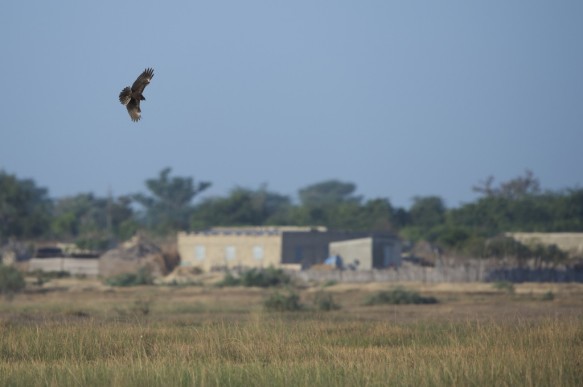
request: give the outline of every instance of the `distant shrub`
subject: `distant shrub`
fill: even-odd
[[[188,268],[188,273],[192,275],[199,275],[204,273],[203,269],[199,267],[190,267],[192,268]]]
[[[550,290],[543,294],[542,299],[544,301],[550,301],[554,300],[554,293]]]
[[[24,289],[25,285],[25,281],[23,275],[16,269],[12,267],[4,265],[0,263],[0,294],[11,294],[16,293]]]
[[[227,273],[222,281],[217,285],[222,286],[235,286],[258,287],[262,287],[264,288],[285,285],[290,283],[291,279],[283,270],[270,267],[265,269],[258,269],[254,268],[243,272],[239,277],[235,277],[231,273]]]
[[[119,307],[115,307],[114,310],[121,318],[126,318],[138,316],[148,316],[151,312],[153,300],[149,299],[137,299],[131,304],[127,305],[123,305]]]
[[[503,291],[509,294],[514,294],[515,292],[515,288],[513,283],[508,281],[497,281],[499,282],[495,282],[492,284],[493,288],[498,290]]]
[[[134,313],[143,315],[145,316],[149,314],[151,310],[152,300],[145,300],[139,299],[134,302],[134,304],[132,310]]]
[[[153,278],[151,274],[149,269],[145,268],[141,268],[135,273],[125,273],[114,276],[109,278],[105,281],[107,285],[113,286],[117,286],[124,287],[128,286],[149,285],[153,285]]]
[[[300,303],[299,296],[294,292],[290,292],[286,295],[279,292],[275,292],[267,298],[264,302],[264,308],[269,311],[275,311],[279,312],[288,311],[297,311],[303,309],[303,307]]]
[[[337,310],[341,308],[339,304],[335,303],[331,294],[325,292],[319,291],[321,292],[316,293],[314,300],[314,305],[316,309],[322,311],[326,311]]]
[[[79,318],[86,318],[90,317],[90,314],[87,312],[80,310],[72,310],[65,313],[66,315]]]
[[[270,267],[266,269],[252,269],[247,271],[242,274],[241,278],[243,286],[254,287],[268,287],[284,285],[288,284],[290,281],[290,277],[281,269],[277,269]]]
[[[434,304],[438,302],[436,298],[432,297],[424,297],[413,291],[410,291],[403,288],[397,288],[390,291],[381,291],[371,296],[365,301],[365,305],[390,304]]]
[[[229,272],[227,272],[222,280],[217,283],[217,286],[240,286],[242,283],[241,279],[242,278],[233,276],[234,275]]]
[[[328,280],[321,286],[326,287],[330,287],[335,285],[339,282],[335,280]]]
[[[49,281],[54,279],[67,278],[71,276],[70,272],[64,271],[44,271],[40,269],[37,269],[28,274],[36,279],[35,284],[40,286]]]

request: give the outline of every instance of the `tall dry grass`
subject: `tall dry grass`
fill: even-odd
[[[149,322],[138,319],[134,321],[116,321],[85,318],[28,322],[4,320],[0,325],[0,385],[21,386],[86,386],[90,385],[119,386],[280,386],[364,386],[409,385],[423,386],[544,385],[578,386],[583,379],[583,322],[579,319],[548,319],[531,322],[523,320],[480,322],[456,322],[400,324],[375,321],[362,322],[339,320],[315,314],[298,318],[291,316],[256,313],[245,322],[228,321],[189,323],[183,321]]]

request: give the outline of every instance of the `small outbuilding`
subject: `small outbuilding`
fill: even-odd
[[[330,251],[331,255],[341,257],[345,268],[357,270],[369,270],[376,269],[395,268],[401,266],[401,245],[400,241],[397,237],[390,234],[375,234],[370,236],[362,238],[332,242],[330,244]]]

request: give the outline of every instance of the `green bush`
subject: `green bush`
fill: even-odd
[[[332,295],[328,293],[320,291],[320,292],[316,293],[314,300],[314,305],[317,310],[323,311],[327,311],[336,310],[340,309],[340,305],[334,302]]]
[[[124,318],[129,318],[139,316],[148,316],[151,312],[153,300],[149,299],[140,299],[135,300],[132,304],[121,304],[120,306],[113,309],[117,313],[119,317]]]
[[[288,284],[290,282],[290,278],[283,270],[270,267],[266,269],[252,269],[247,271],[242,274],[241,278],[243,286],[252,287],[268,287],[284,285]]]
[[[424,297],[415,292],[407,290],[403,288],[396,288],[390,291],[381,291],[371,296],[365,301],[365,305],[392,304],[433,304],[438,302],[436,298],[432,297]]]
[[[263,288],[279,286],[289,284],[291,281],[290,277],[283,270],[271,267],[264,269],[258,269],[254,268],[243,272],[239,277],[235,277],[230,273],[226,273],[224,279],[219,284],[219,286],[235,286],[258,287],[263,287]]]
[[[134,302],[134,304],[132,310],[135,314],[140,314],[145,316],[149,314],[151,310],[151,308],[152,300],[145,300],[139,299]]]
[[[543,294],[542,299],[544,301],[553,301],[554,299],[554,293],[550,290]]]
[[[493,288],[507,293],[510,294],[514,294],[515,290],[514,285],[512,282],[506,281],[499,281],[492,284]]]
[[[37,278],[36,279],[35,284],[40,286],[49,281],[53,279],[67,278],[71,276],[69,272],[65,271],[44,271],[40,269],[37,269],[27,275]]]
[[[16,269],[12,267],[6,266],[0,263],[0,294],[11,294],[16,293],[24,289],[25,285],[25,281],[23,275]]]
[[[217,283],[217,286],[240,286],[242,281],[240,277],[236,277],[232,274],[229,272],[227,272],[222,280]]]
[[[148,268],[143,267],[139,269],[136,273],[125,273],[114,276],[109,278],[105,281],[107,285],[124,287],[128,286],[149,285],[153,285],[153,278]]]
[[[299,297],[295,292],[290,292],[286,295],[282,294],[278,292],[275,292],[267,298],[264,302],[264,308],[269,311],[275,311],[279,312],[288,311],[297,311],[303,309],[303,306],[300,304]]]
[[[339,282],[335,280],[328,280],[321,286],[324,287],[330,287],[335,285]]]

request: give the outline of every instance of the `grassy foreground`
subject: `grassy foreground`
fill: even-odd
[[[300,316],[260,313],[253,313],[247,321],[183,322],[109,321],[83,317],[60,320],[50,319],[30,323],[0,322],[0,385],[27,386],[103,385],[108,386],[222,386],[226,385],[247,386],[316,386],[455,385],[460,386],[546,385],[579,386],[583,379],[583,321],[579,319],[556,319],[479,322],[425,322],[404,324],[378,321],[348,321],[315,314]]]
[[[295,312],[266,312],[264,302],[277,290],[241,287],[217,287],[207,283],[194,286],[148,286],[124,288],[105,286],[98,280],[54,279],[40,286],[31,286],[11,299],[0,299],[0,386],[385,386],[389,385],[432,386],[489,386],[542,385],[583,386],[583,284],[519,284],[510,291],[487,284],[400,284],[424,297],[434,297],[438,303],[401,305],[368,302],[400,285],[387,283],[312,285],[295,288],[303,308]],[[323,310],[316,307],[322,291],[340,307]]]

